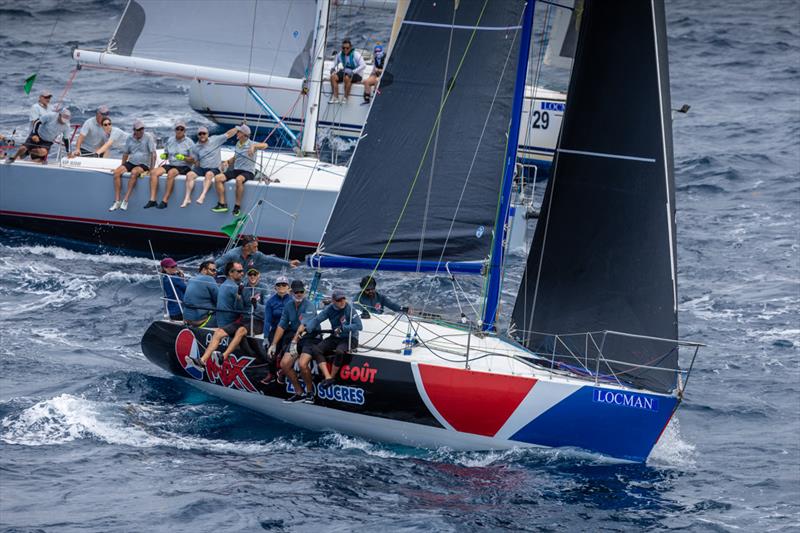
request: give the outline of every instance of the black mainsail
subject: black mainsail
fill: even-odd
[[[677,325],[673,155],[664,0],[617,0],[585,2],[559,146],[513,315],[516,336],[531,350],[552,352],[555,334],[610,330],[651,337],[677,340]],[[619,362],[599,365],[600,372],[619,374],[620,380],[656,391],[670,391],[675,387],[678,356],[676,343],[636,337],[609,335],[601,348],[605,358]],[[596,350],[586,354],[585,337],[560,337],[561,341],[573,345],[590,371],[597,369]],[[577,366],[576,360],[564,349],[556,350],[556,360]],[[653,367],[632,369],[632,364]]]
[[[409,7],[372,108],[320,246],[320,253],[327,255],[378,259],[383,263],[419,269],[422,262],[485,260],[489,252],[502,177],[520,42],[519,32],[525,1],[519,0],[498,2],[489,0],[413,0]]]

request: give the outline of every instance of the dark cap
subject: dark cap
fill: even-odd
[[[360,287],[363,289],[368,289],[375,288],[376,286],[376,282],[374,278],[373,277],[368,275],[363,277],[360,282]]]
[[[332,300],[334,301],[338,301],[347,297],[344,291],[340,289],[335,289],[332,293]]]
[[[257,269],[253,267],[252,267],[248,269],[246,273],[249,275],[249,274],[253,273],[260,274],[260,271]]]
[[[253,242],[258,242],[258,238],[254,235],[244,235],[240,237],[241,242],[242,246]]]
[[[300,280],[296,279],[291,282],[291,291],[293,292],[300,291],[304,291],[305,289],[304,283]]]
[[[173,259],[169,257],[162,259],[160,263],[161,267],[166,268],[170,268],[175,267],[177,266],[177,262]]]

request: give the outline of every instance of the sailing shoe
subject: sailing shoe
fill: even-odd
[[[306,398],[306,394],[295,394],[288,398],[289,399],[284,400],[284,403],[293,403],[304,402]]]
[[[310,404],[314,404],[315,402],[315,397],[312,395],[307,393],[302,401],[303,403]]]
[[[156,207],[158,209],[164,209],[168,207],[168,203],[166,202],[160,201]]]
[[[235,205],[233,210],[232,212],[233,216],[239,216],[240,214],[240,206],[236,205]]]
[[[143,208],[146,209],[150,208],[158,206],[156,205],[158,204],[154,201],[150,200],[145,204]]]
[[[121,206],[121,202],[119,201],[115,201],[109,208],[108,210],[110,211],[114,211],[120,208]]]
[[[122,201],[120,204],[120,209],[124,211],[126,211],[128,207],[128,202],[126,201]]]
[[[286,383],[286,377],[282,369],[277,371],[276,378],[277,383],[282,385]]]
[[[335,104],[339,103],[338,100],[339,99],[335,96],[331,96],[331,97],[328,102],[330,104]]]
[[[330,386],[334,384],[335,382],[335,378],[327,378],[329,379],[324,379],[319,385],[319,387],[325,388]]]
[[[228,209],[227,205],[218,203],[215,207],[211,209],[212,212],[219,213],[224,213],[228,211]]]

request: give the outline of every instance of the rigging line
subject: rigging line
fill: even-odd
[[[492,98],[478,141],[477,146],[468,170],[464,184],[451,221],[439,259],[439,263],[441,264],[453,230],[456,216],[458,213],[477,158],[477,154],[480,147],[498,95],[502,79],[504,78],[507,66],[513,51],[518,31],[514,31],[514,36],[508,50],[506,58],[496,86],[495,92]],[[431,283],[424,305],[423,311],[426,307],[433,287]],[[436,274],[440,268],[437,266]],[[524,15],[520,15],[520,21]]]
[[[548,29],[552,7],[548,6],[544,17],[541,43],[539,47],[539,52],[537,61],[535,65],[535,71],[532,83],[532,97],[530,101],[528,116],[528,121],[525,136],[525,145],[533,145],[533,129],[532,127],[534,107],[539,88],[539,83],[545,50],[545,37],[549,34]]]
[[[436,165],[436,156],[438,149],[438,145],[440,130],[440,125],[437,125],[433,148],[431,155],[431,159],[427,190],[420,237],[419,243],[417,267],[418,272],[421,264],[426,232],[430,200]],[[447,51],[442,80],[442,84],[440,98],[440,106],[443,104],[447,87],[447,76],[449,69],[455,26],[457,4],[453,3],[452,23],[449,34]]]
[[[370,275],[374,277],[374,275],[387,252],[392,242],[409,203],[423,166],[432,140],[437,127],[440,122],[447,100],[452,92],[455,81],[459,75],[465,59],[470,50],[476,34],[478,30],[473,30],[471,34],[466,47],[457,67],[453,78],[453,82],[450,86],[443,102],[439,109],[432,129],[429,136],[415,175],[413,179],[406,198],[394,227]],[[485,0],[479,16],[477,23],[480,23],[489,0]]]
[[[251,77],[252,64],[255,36],[256,21],[258,1],[255,1],[253,5],[253,11],[251,33],[250,47],[248,64],[247,75],[247,84],[250,85]],[[246,90],[243,95],[243,108],[245,111],[245,118],[246,116],[247,102],[250,97]]]

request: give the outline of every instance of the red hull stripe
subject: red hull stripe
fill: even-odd
[[[535,379],[420,364],[418,367],[424,388],[432,404],[442,417],[457,431],[493,437],[505,423],[536,383]]]
[[[0,215],[25,217],[49,220],[56,220],[131,228],[147,230],[151,230],[183,234],[188,234],[222,238],[227,240],[229,238],[225,233],[197,229],[169,227],[154,225],[86,218],[47,214],[20,212],[4,210],[0,210]],[[259,236],[259,240],[263,242],[269,242],[281,244],[287,244],[291,241],[271,237]],[[319,243],[294,240],[290,243],[301,246],[317,247]]]

